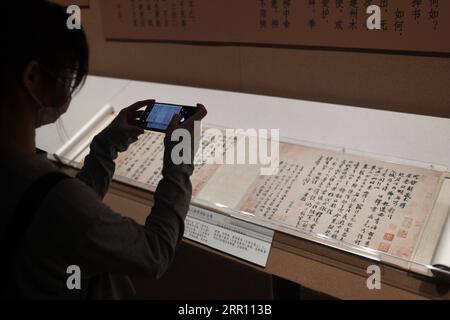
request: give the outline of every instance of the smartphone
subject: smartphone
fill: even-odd
[[[172,118],[176,114],[180,114],[180,123],[184,122],[197,111],[197,107],[180,105],[165,103],[156,102],[147,106],[139,121],[138,126],[144,129],[149,130],[160,132],[165,132]]]

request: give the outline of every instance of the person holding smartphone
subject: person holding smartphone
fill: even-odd
[[[138,102],[120,112],[115,120],[93,139],[83,167],[74,179],[67,177],[42,154],[37,152],[35,144],[35,130],[40,126],[54,122],[67,110],[73,93],[82,86],[88,72],[88,44],[83,30],[69,30],[66,26],[68,15],[63,7],[41,0],[9,1],[1,9],[8,13],[0,20],[1,37],[4,43],[1,55],[0,118],[0,163],[2,172],[1,187],[2,192],[0,237],[3,252],[2,273],[7,282],[2,289],[2,299],[120,299],[131,298],[135,292],[128,276],[141,275],[159,278],[167,269],[183,236],[185,218],[189,207],[192,189],[190,178],[193,171],[192,163],[174,164],[171,160],[171,151],[176,142],[171,141],[170,134],[178,128],[189,130],[193,136],[195,121],[199,121],[208,113],[202,105],[197,106],[197,112],[181,124],[179,116],[174,117],[170,123],[164,140],[165,150],[162,176],[154,195],[154,205],[143,226],[113,211],[102,202],[114,173],[114,159],[144,132],[137,124],[143,112],[138,110],[155,101],[147,100]],[[81,272],[81,286],[70,289],[67,284],[69,266],[77,266]]]

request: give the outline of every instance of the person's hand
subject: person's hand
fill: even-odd
[[[191,154],[193,158],[198,148],[199,142],[200,142],[201,134],[200,130],[195,130],[195,126],[200,124],[200,121],[207,115],[207,111],[205,107],[201,104],[197,104],[197,111],[185,121],[181,124],[180,121],[181,116],[179,114],[175,114],[171,120],[168,127],[166,131],[165,142],[166,144],[171,141],[171,137],[173,132],[178,129],[183,129],[188,131],[190,135],[191,139]]]
[[[197,109],[195,113],[184,122],[180,123],[181,116],[179,114],[175,114],[172,118],[166,131],[166,138],[169,138],[176,129],[184,129],[188,130],[192,137],[194,134],[194,127],[195,121],[199,121],[204,118],[207,114],[207,111],[205,107],[201,104],[197,104]]]
[[[135,103],[128,107],[121,110],[114,120],[103,130],[97,135],[95,140],[109,150],[113,150],[116,152],[122,152],[128,149],[129,145],[137,140],[139,136],[144,133],[144,130],[138,126],[139,119],[144,111],[140,111],[138,110],[154,102],[154,100],[144,100]]]
[[[144,112],[143,110],[138,110],[144,107],[155,102],[155,100],[151,99],[149,100],[139,101],[121,110],[117,116],[111,124],[115,130],[119,130],[134,142],[138,139],[139,136],[144,133],[144,129],[140,128],[138,124],[140,118]]]

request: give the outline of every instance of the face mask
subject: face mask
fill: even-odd
[[[71,99],[67,99],[65,103],[60,107],[50,107],[44,106],[40,100],[29,90],[28,90],[30,94],[40,107],[38,110],[36,125],[37,128],[45,125],[53,123],[63,114],[67,111],[70,103]]]

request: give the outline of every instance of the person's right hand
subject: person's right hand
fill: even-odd
[[[185,129],[190,133],[191,141],[192,155],[195,155],[198,146],[201,138],[201,131],[195,136],[195,125],[200,123],[201,120],[207,115],[207,111],[205,107],[201,104],[197,104],[197,111],[183,123],[180,123],[180,114],[175,114],[171,120],[168,127],[166,131],[165,141],[167,142],[171,141],[171,137],[173,132],[178,129]]]

